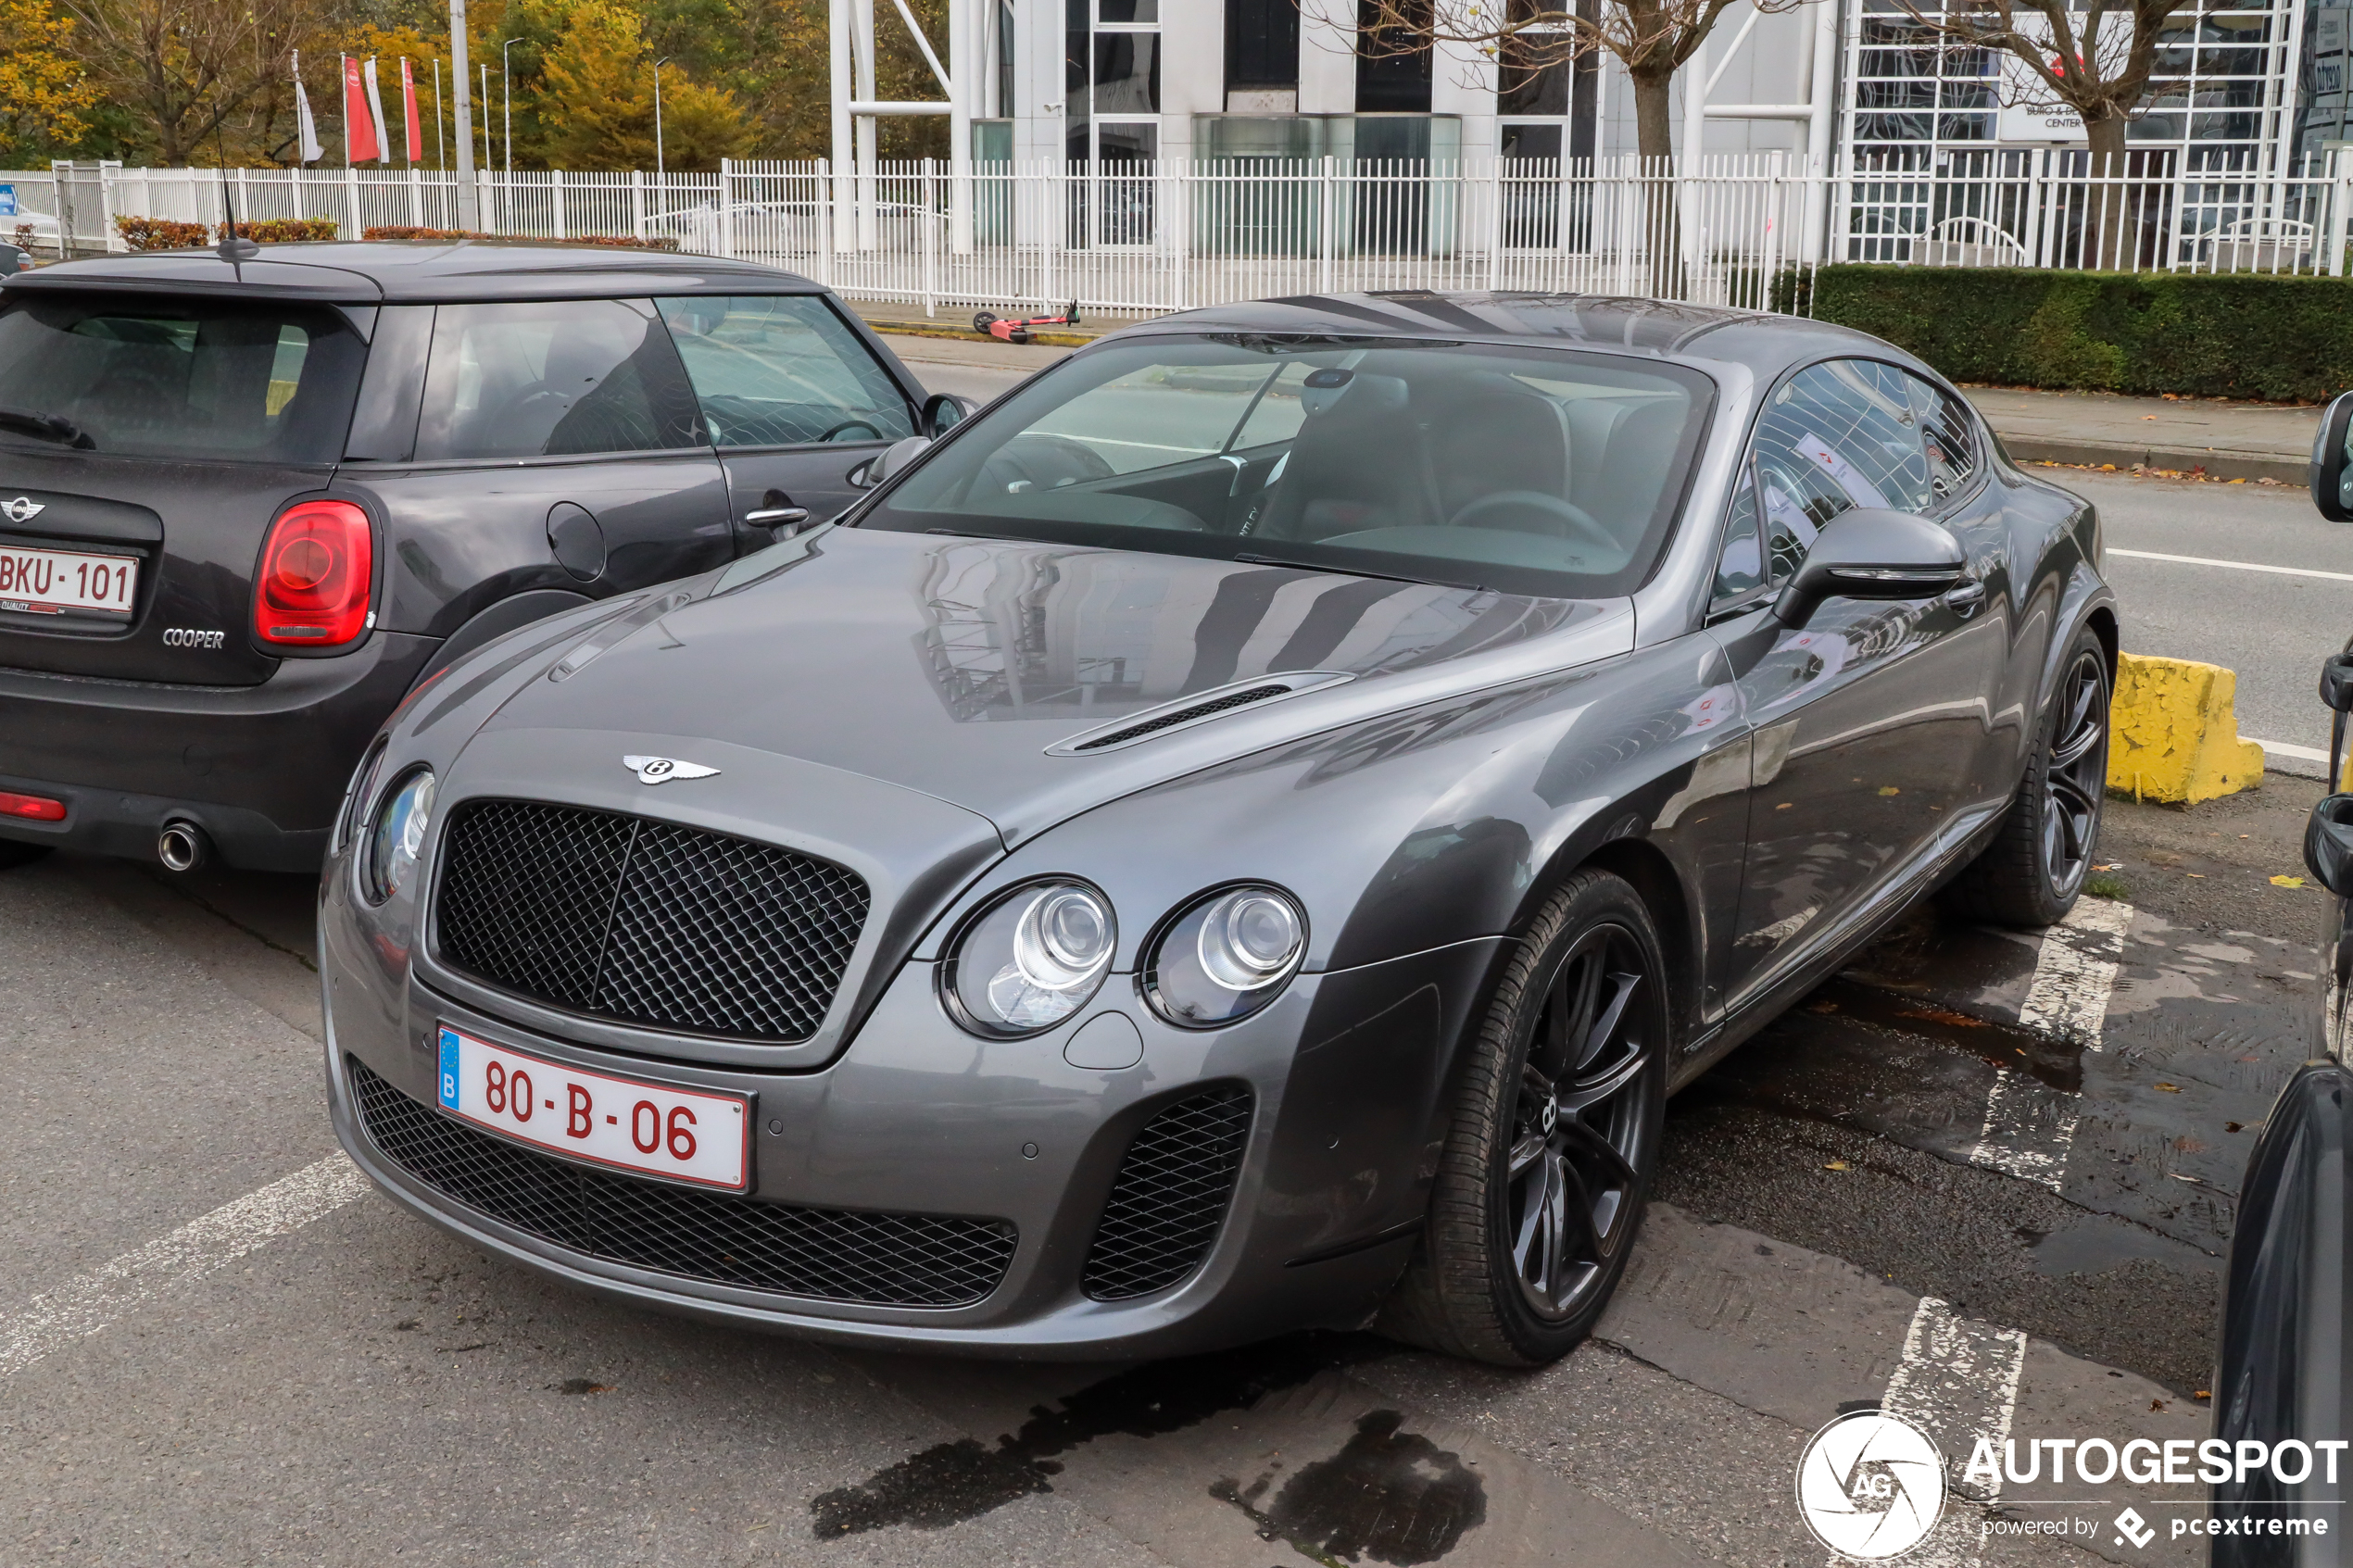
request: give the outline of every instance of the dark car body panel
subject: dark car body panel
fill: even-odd
[[[1770,1018],[1976,851],[2012,795],[2058,653],[2082,626],[2113,620],[2088,508],[1988,455],[1953,514],[1990,606],[1838,604],[1818,624],[1871,645],[1852,676],[1756,617],[1705,624],[1729,495],[1757,407],[1784,375],[1831,355],[1868,355],[1931,373],[1877,340],[1808,322],[1642,301],[1406,295],[1271,302],[1187,313],[1119,334],[1267,332],[1510,342],[1676,358],[1713,380],[1718,400],[1679,523],[1649,581],[1621,598],[1559,601],[1173,553],[834,527],[619,605],[586,607],[514,633],[442,672],[389,730],[386,769],[433,768],[441,790],[422,855],[428,890],[450,810],[516,793],[707,828],[857,864],[877,881],[873,915],[817,1035],[781,1047],[580,1019],[454,976],[434,949],[430,890],[368,904],[346,847],[330,861],[321,929],[335,1124],[353,1158],[405,1203],[476,1243],[567,1280],[707,1318],[853,1340],[1037,1356],[1138,1356],[1231,1343],[1303,1323],[1361,1323],[1403,1265],[1424,1210],[1466,1039],[1538,908],[1568,870],[1601,864],[1643,893],[1669,950],[1680,1085]],[[800,1300],[595,1261],[436,1196],[373,1147],[352,1105],[351,1061],[430,1102],[434,1031],[448,1019],[554,1060],[759,1097],[754,1199],[1007,1218],[1021,1236],[1010,1273],[988,1299],[946,1312]],[[1200,1273],[1137,1301],[1094,1302],[1078,1289],[1078,1266],[1125,1142],[1157,1106],[1217,1082],[1247,1084],[1257,1101],[1232,1210]],[[1085,878],[1117,912],[1117,944],[1102,991],[1068,1022],[1023,1040],[984,1040],[958,1027],[937,996],[950,934],[1007,888],[1047,876]],[[1199,891],[1246,879],[1284,888],[1307,914],[1303,966],[1273,1005],[1224,1029],[1177,1029],[1145,1005],[1138,972],[1152,933]],[[1343,677],[1096,754],[1054,747],[1225,683],[1312,671]],[[1106,1011],[1136,1025],[1143,1060],[1114,1072],[1072,1067],[1063,1047]],[[717,775],[647,787],[619,759],[651,752],[718,768]],[[1797,825],[1751,828],[1814,775],[1835,798]],[[1739,938],[1784,919],[1839,876],[1838,897],[1753,959]]]
[[[45,508],[27,527],[0,522],[0,542],[133,555],[141,563],[141,598],[127,626],[0,610],[0,721],[18,787],[69,804],[65,824],[0,822],[0,835],[147,855],[162,822],[177,816],[206,825],[231,864],[298,871],[315,867],[332,809],[362,747],[413,678],[445,662],[434,644],[462,653],[537,615],[704,571],[770,542],[770,533],[742,521],[774,489],[822,520],[855,495],[848,475],[882,445],[876,441],[720,454],[711,447],[512,460],[417,461],[416,440],[436,307],[444,304],[722,294],[825,295],[820,285],[771,269],[708,257],[545,245],[355,244],[271,246],[239,265],[205,251],[145,254],[61,264],[7,279],[1,299],[25,295],[295,299],[334,307],[369,345],[340,463],[307,466],[122,456],[0,433],[0,500],[21,495]],[[258,643],[252,631],[252,583],[271,521],[296,501],[320,497],[353,501],[368,515],[374,538],[371,634],[326,650]],[[914,409],[924,389],[863,322],[834,308]],[[759,485],[730,484],[728,463],[758,468]],[[133,712],[166,714],[152,730],[122,725]],[[301,734],[300,702],[330,703]],[[329,677],[302,670],[310,663],[348,667]]]

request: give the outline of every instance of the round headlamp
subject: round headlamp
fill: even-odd
[[[1305,919],[1295,901],[1278,890],[1262,885],[1225,889],[1198,900],[1166,926],[1145,959],[1143,987],[1151,1007],[1166,1021],[1183,1027],[1202,1028],[1234,1022],[1259,1010],[1276,997],[1301,963],[1305,948]]]
[[[367,841],[361,848],[363,883],[371,900],[380,904],[404,889],[413,875],[430,824],[435,787],[434,774],[421,768],[404,776],[387,792],[376,812]]]
[[[1025,886],[1000,899],[964,931],[951,951],[943,979],[954,1013],[969,1027],[985,1034],[1004,1036],[1034,1034],[1062,1022],[1084,1006],[1099,988],[1113,959],[1117,932],[1109,901],[1091,887],[1074,882],[1059,881]]]

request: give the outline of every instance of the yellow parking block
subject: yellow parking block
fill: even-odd
[[[2265,764],[2261,745],[2238,738],[2233,708],[2235,681],[2234,671],[2217,665],[2183,659],[2120,654],[2112,707],[2108,788],[2144,800],[2187,805],[2260,785]]]

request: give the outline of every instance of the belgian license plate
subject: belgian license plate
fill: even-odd
[[[138,561],[127,557],[0,545],[0,609],[53,614],[79,611],[127,618],[132,613],[137,585]]]
[[[701,1185],[743,1192],[749,1185],[748,1102],[741,1097],[686,1090],[573,1068],[499,1047],[444,1026],[439,1032],[439,1098],[442,1108],[466,1121],[568,1158]]]

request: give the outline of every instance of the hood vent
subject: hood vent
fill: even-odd
[[[1047,748],[1049,756],[1086,756],[1129,746],[1175,729],[1189,726],[1231,710],[1349,681],[1354,675],[1339,671],[1306,671],[1274,674],[1203,692],[1060,742]]]

